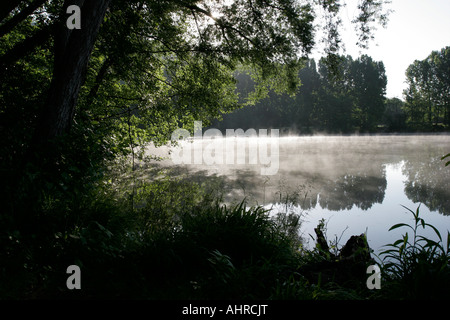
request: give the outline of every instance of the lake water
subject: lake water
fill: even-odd
[[[211,157],[205,158],[205,150],[211,152],[211,140],[199,140],[171,149],[172,154],[187,151],[191,152],[190,163],[174,164],[173,158],[158,162],[158,166],[172,167],[174,174],[183,175],[197,181],[218,184],[226,202],[236,202],[246,197],[249,205],[262,205],[274,211],[294,212],[301,215],[302,221],[301,234],[307,247],[314,244],[309,234],[315,236],[313,230],[321,219],[325,219],[328,240],[340,239],[338,244],[343,245],[351,235],[367,234],[369,245],[378,253],[382,246],[397,240],[407,229],[388,232],[390,226],[401,222],[412,223],[412,216],[402,205],[415,211],[420,203],[420,212],[425,221],[437,227],[446,242],[447,230],[450,230],[450,166],[446,167],[441,157],[450,152],[450,135],[379,135],[375,136],[324,136],[282,137],[275,140],[268,138],[253,138],[267,141],[264,151],[272,158],[251,159],[250,143],[246,147],[245,164],[225,160],[231,149],[225,149],[225,145],[237,147],[236,138],[222,138],[223,154],[223,164],[211,163]],[[167,157],[168,148],[152,149],[149,153]],[[260,168],[272,166],[272,174],[263,175]],[[195,161],[195,151],[203,152],[203,159]],[[435,239],[434,234],[425,230],[422,234]],[[214,149],[214,156],[218,149]]]

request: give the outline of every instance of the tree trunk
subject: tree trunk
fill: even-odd
[[[54,69],[53,76],[46,105],[40,116],[34,136],[34,144],[38,146],[47,144],[54,139],[69,131],[73,120],[76,105],[80,89],[84,82],[89,59],[94,46],[99,29],[111,0],[103,0],[87,1],[81,0],[73,1],[66,1],[63,8],[64,10],[62,17],[68,18],[70,16],[64,13],[67,7],[74,4],[79,6],[81,10],[81,29],[77,29],[69,30],[66,26],[66,20],[63,18],[56,32],[54,54]]]

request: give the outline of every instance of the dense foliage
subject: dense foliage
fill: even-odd
[[[438,51],[434,51],[425,59],[421,61],[417,60],[409,66],[406,72],[406,79],[408,86],[404,93],[406,99],[405,110],[407,117],[407,121],[413,125],[420,128],[441,127],[448,127],[450,124],[450,47],[446,47]]]
[[[449,129],[450,69],[448,59],[449,47],[436,51],[423,61],[416,61],[411,64],[406,72],[408,88],[404,93],[405,101],[395,98],[386,98],[385,93],[387,80],[383,63],[375,61],[365,54],[355,60],[349,56],[335,56],[338,62],[331,71],[327,60],[322,58],[320,61],[308,60],[304,68],[299,71],[298,76],[301,86],[295,94],[285,94],[279,95],[272,91],[267,94],[264,99],[223,116],[223,120],[214,122],[214,126],[221,128],[281,128],[292,133],[308,134],[315,132],[340,133],[393,132],[415,132],[444,131]],[[239,92],[244,96],[252,89],[254,85],[249,75],[242,73],[237,74]]]
[[[407,232],[399,239],[393,243],[386,246],[386,250],[382,252],[383,262],[383,273],[387,284],[384,289],[384,294],[385,298],[394,298],[400,295],[406,299],[447,299],[450,295],[447,289],[450,284],[450,233],[448,230],[445,241],[437,229],[432,225],[426,223],[424,219],[420,217],[420,205],[415,211],[406,208],[413,216],[413,224],[400,223],[392,226],[390,230],[401,228],[407,228]],[[420,234],[420,230],[430,228],[435,232],[436,239],[427,238]]]
[[[145,161],[143,146],[149,143],[164,144],[177,126],[192,129],[193,120],[209,121],[240,106],[263,97],[271,91],[293,93],[299,82],[298,74],[315,42],[314,31],[317,16],[324,15],[328,56],[318,73],[323,76],[339,64],[339,1],[237,0],[231,2],[186,0],[169,1],[77,0],[13,0],[0,5],[0,188],[0,298],[97,298],[101,297],[126,298],[254,298],[261,299],[291,297],[316,298],[327,297],[327,290],[297,273],[299,264],[298,239],[294,237],[298,221],[291,217],[270,218],[261,208],[246,208],[243,204],[230,208],[220,207],[220,188],[182,180],[171,180],[153,171],[137,174],[138,159]],[[356,99],[350,110],[352,122],[344,125],[371,129],[382,112],[379,105],[369,110],[363,103],[365,96],[350,83],[338,82],[322,88],[321,99],[339,96],[338,108],[346,108],[346,99]],[[381,8],[385,1],[363,0],[355,18],[362,46],[368,41],[373,20],[386,21]],[[364,57],[355,61],[348,60],[343,77],[349,81],[374,70],[382,74],[382,66]],[[66,267],[73,264],[80,266],[83,274],[82,291],[69,291],[66,286]],[[234,73],[237,69],[250,71],[255,85],[244,95],[237,95]],[[81,7],[81,29],[66,28],[67,7],[74,4]],[[331,110],[315,110],[308,121],[324,116]],[[379,102],[381,83],[371,97]]]
[[[337,133],[370,132],[376,131],[379,125],[383,124],[383,118],[386,109],[385,90],[387,81],[383,63],[374,61],[368,55],[364,55],[355,60],[349,56],[337,56],[339,64],[335,66],[336,70],[330,70],[327,60],[322,58],[318,64],[313,60],[307,61],[306,66],[298,72],[298,77],[301,82],[301,86],[295,95],[278,95],[273,92],[269,93],[266,98],[253,105],[245,107],[223,117],[223,120],[216,125],[222,128],[263,128],[267,127],[280,128],[290,128],[293,133],[330,132]],[[238,85],[239,92],[243,95],[252,90],[253,84],[249,75],[241,73],[236,76],[240,81]]]

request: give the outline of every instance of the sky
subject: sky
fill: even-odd
[[[361,54],[367,54],[377,61],[383,61],[388,81],[386,92],[388,98],[402,98],[402,91],[406,89],[405,78],[406,68],[416,60],[423,60],[433,52],[450,45],[450,0],[393,0],[387,7],[393,10],[389,17],[389,21],[386,28],[379,26],[375,34],[375,40],[370,42],[369,50],[363,50],[355,45],[357,39],[354,27],[349,24],[355,14],[355,10],[358,0],[347,0],[348,5],[343,9],[342,16],[344,27],[342,37],[346,50],[345,54],[349,54],[355,59]]]

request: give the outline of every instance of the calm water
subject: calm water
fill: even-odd
[[[440,157],[450,152],[450,135],[407,135],[403,136],[331,136],[287,137],[277,138],[277,148],[271,150],[272,164],[277,160],[277,173],[272,175],[261,175],[262,160],[251,163],[249,148],[245,164],[228,163],[220,164],[174,164],[170,157],[157,165],[173,168],[173,174],[182,175],[194,180],[218,184],[226,202],[240,201],[244,196],[252,204],[263,205],[276,211],[293,212],[301,215],[303,221],[301,232],[306,244],[313,245],[311,238],[320,219],[325,219],[327,226],[327,236],[329,240],[340,239],[339,244],[343,245],[351,235],[366,233],[371,247],[377,252],[383,245],[394,242],[407,229],[387,232],[391,225],[401,222],[411,222],[412,216],[402,205],[414,210],[420,205],[421,216],[439,229],[444,239],[450,227],[450,166],[446,167]],[[191,149],[193,163],[195,150],[207,150],[210,142],[202,140],[172,150],[178,151]],[[151,154],[167,155],[167,148],[151,149]],[[421,233],[433,238],[432,232]],[[224,157],[231,151],[224,149]]]

